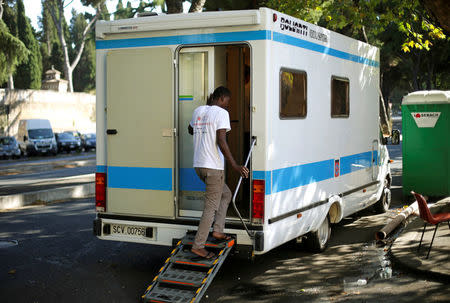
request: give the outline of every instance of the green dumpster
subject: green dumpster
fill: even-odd
[[[403,98],[402,105],[402,124],[403,146],[403,195],[409,195],[411,190],[429,196],[450,196],[450,91],[417,91],[409,94]]]

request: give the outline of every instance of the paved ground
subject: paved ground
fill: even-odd
[[[92,221],[95,217],[93,200],[87,199],[42,206],[36,206],[0,213],[0,240],[17,240],[17,245],[0,248],[0,291],[3,302],[105,302],[137,302],[170,252],[169,248],[97,240],[92,234]],[[397,211],[393,210],[384,215],[373,215],[369,210],[357,217],[347,219],[335,227],[329,249],[323,254],[310,254],[292,245],[286,245],[260,257],[253,263],[237,256],[229,258],[209,289],[203,302],[326,302],[448,302],[448,285],[442,282],[429,280],[391,266],[386,247],[377,247],[374,242],[374,233]]]
[[[94,176],[96,164],[95,161],[95,153],[86,153],[81,155],[68,155],[65,157],[35,159],[26,161],[8,161],[4,163],[0,163],[0,196],[16,194],[65,186],[79,185],[94,182]]]

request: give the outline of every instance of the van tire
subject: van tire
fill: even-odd
[[[314,253],[318,253],[322,252],[327,248],[329,240],[331,236],[331,227],[330,223],[329,216],[327,215],[320,226],[319,226],[318,230],[313,232],[309,232],[306,236],[305,243],[307,250]]]
[[[383,191],[380,198],[374,205],[374,209],[376,213],[381,214],[386,213],[389,209],[391,202],[391,196],[390,187],[388,179],[385,179],[385,183],[384,186]]]

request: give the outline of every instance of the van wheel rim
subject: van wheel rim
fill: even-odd
[[[318,230],[318,235],[319,241],[321,246],[323,246],[327,243],[329,235],[329,225],[328,218],[326,217],[321,225]]]

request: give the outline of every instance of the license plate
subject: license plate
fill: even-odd
[[[75,145],[70,145],[71,148],[75,147],[73,146]]]
[[[116,235],[136,236],[141,237],[145,237],[146,235],[146,228],[141,226],[124,225],[120,224],[111,224],[111,234]]]

